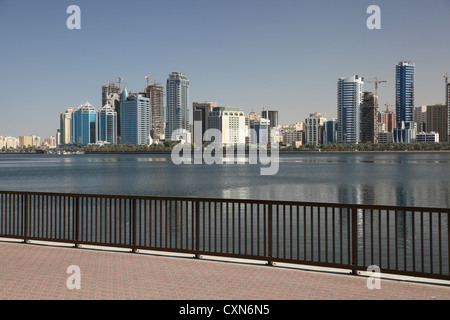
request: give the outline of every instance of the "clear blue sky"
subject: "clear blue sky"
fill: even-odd
[[[368,80],[376,77],[389,82],[379,86],[380,105],[387,103],[394,104],[394,67],[400,60],[410,60],[416,63],[416,105],[444,103],[444,74],[450,71],[450,43],[449,38],[450,0],[417,1],[413,0],[378,1],[352,0],[325,0],[311,1],[289,0],[204,0],[138,1],[98,0],[42,1],[0,0],[0,88],[1,92],[0,135],[54,135],[59,125],[59,114],[69,107],[76,107],[88,100],[96,109],[101,108],[101,86],[115,75],[124,77],[128,90],[139,91],[146,85],[145,75],[149,75],[165,85],[168,75],[174,71],[184,72],[190,80],[190,102],[215,101],[219,104],[241,107],[246,112],[262,110],[258,106],[279,110],[281,125],[302,121],[312,112],[326,112],[329,118],[336,117],[337,78],[357,74]],[[81,7],[81,30],[70,30],[66,28],[67,8],[71,3]],[[381,7],[381,30],[368,30],[366,8],[373,3]],[[365,84],[365,90],[374,91],[374,84]]]

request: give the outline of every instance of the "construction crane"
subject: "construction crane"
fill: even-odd
[[[394,106],[396,105],[392,105],[387,103],[385,104],[386,108],[386,111],[384,112],[388,113],[389,111],[389,106]]]
[[[114,75],[111,75],[114,77],[119,79],[119,90],[121,90],[121,81],[124,80],[122,77]]]
[[[370,80],[365,82],[371,83],[375,83],[375,94],[377,97],[377,102],[378,100],[378,84],[381,83],[385,83],[388,81],[382,80],[378,80],[377,76],[376,78],[375,76],[375,80]],[[376,107],[378,108],[378,104]]]
[[[152,81],[154,86],[156,86],[162,84],[155,81],[157,80],[148,76],[145,76],[145,77],[147,80],[147,88],[149,85],[149,79],[150,79],[154,80]]]

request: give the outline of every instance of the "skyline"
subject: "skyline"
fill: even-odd
[[[194,102],[214,101],[220,106],[233,106],[241,108],[247,113],[254,111],[261,114],[260,106],[279,111],[281,126],[302,121],[312,112],[325,112],[328,118],[337,118],[337,78],[359,75],[366,81],[375,78],[388,81],[379,86],[379,106],[382,111],[385,103],[395,104],[395,65],[402,60],[413,61],[416,66],[415,106],[445,103],[445,89],[443,75],[450,70],[449,61],[450,45],[445,40],[446,22],[450,12],[450,1],[438,0],[430,8],[424,1],[322,1],[311,3],[292,1],[233,1],[225,3],[204,0],[176,1],[171,4],[136,0],[127,5],[122,1],[98,1],[91,3],[84,1],[39,1],[0,1],[0,38],[9,48],[0,52],[1,71],[0,85],[4,98],[1,103],[0,136],[18,136],[35,134],[42,137],[54,135],[59,127],[59,115],[70,107],[75,108],[89,100],[96,110],[101,110],[101,86],[118,75],[124,78],[127,89],[135,92],[143,90],[148,75],[164,85],[170,73],[181,72],[190,79],[190,110]],[[81,30],[68,30],[66,9],[71,3],[81,7]],[[381,30],[368,30],[365,24],[370,15],[365,11],[372,3],[381,7]],[[373,83],[364,83],[364,91],[375,91]]]

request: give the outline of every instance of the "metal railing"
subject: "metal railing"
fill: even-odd
[[[450,260],[449,215],[450,209],[298,202],[194,198],[49,193],[0,191],[0,237],[68,243],[130,248],[133,252],[139,249],[167,251],[199,255],[209,255],[292,263],[349,269],[353,271],[366,270],[371,265],[377,265],[381,272],[450,280],[449,270]]]

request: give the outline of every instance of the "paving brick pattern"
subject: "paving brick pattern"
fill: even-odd
[[[0,246],[0,299],[15,300],[112,300],[198,300],[316,300],[365,299],[376,300],[381,299],[396,300],[415,299],[426,300],[431,299],[446,300],[450,299],[450,286],[381,279],[381,290],[371,290],[366,287],[367,278],[363,276],[355,276],[330,272],[321,272],[278,266],[272,267],[254,263],[240,263],[187,257],[162,256],[157,254],[139,253],[135,254],[127,252],[29,244],[1,241]],[[81,276],[81,289],[67,289],[67,279],[72,275],[65,272],[70,265],[80,266]]]

